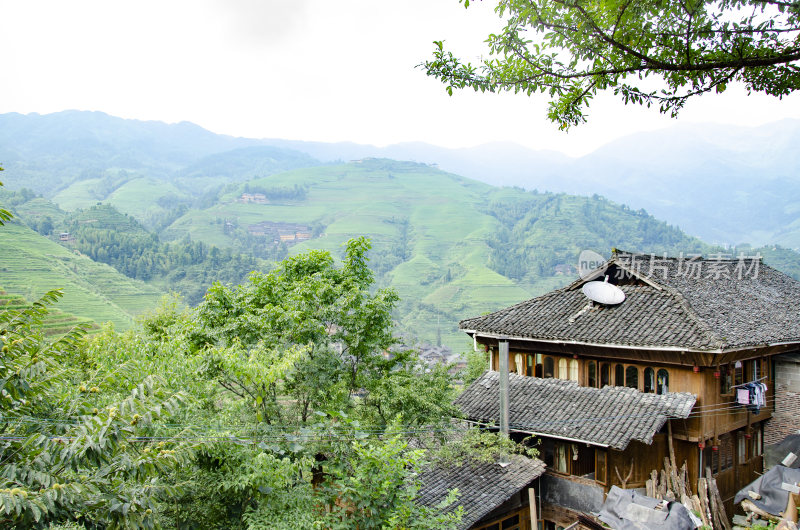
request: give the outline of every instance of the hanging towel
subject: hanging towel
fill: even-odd
[[[744,405],[750,405],[750,393],[748,388],[742,387],[737,388],[737,403]]]

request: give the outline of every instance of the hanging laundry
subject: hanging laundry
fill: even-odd
[[[743,405],[750,405],[750,397],[749,390],[744,387],[739,387],[737,390],[737,403]]]
[[[760,401],[759,394],[761,390],[760,386],[754,383],[748,383],[746,386],[749,392],[750,398],[750,404],[748,405],[748,409],[755,414],[760,414]]]

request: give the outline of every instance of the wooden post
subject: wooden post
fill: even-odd
[[[500,432],[508,436],[509,434],[509,344],[507,340],[501,340],[499,347],[499,365],[500,369],[499,374],[499,402],[500,412],[499,416],[500,420]]]
[[[671,423],[671,419],[667,419],[668,435],[668,441],[670,461],[672,468],[675,469],[677,468],[676,460],[673,442],[673,435]]]
[[[530,510],[531,526],[531,530],[538,530],[538,513],[536,503],[536,497],[535,488],[529,488],[528,491]]]

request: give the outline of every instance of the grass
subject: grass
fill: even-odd
[[[156,306],[162,294],[156,289],[142,282],[127,278],[109,266],[95,262],[48,239],[21,225],[10,223],[0,229],[0,285],[9,293],[19,295],[28,300],[37,300],[48,290],[62,288],[65,294],[58,304],[59,309],[99,323],[112,322],[117,329],[126,329],[132,326],[135,316]]]
[[[72,211],[81,208],[86,208],[97,203],[103,199],[103,197],[99,197],[96,190],[102,179],[97,178],[78,181],[72,184],[55,195],[51,200],[56,204],[64,211]]]
[[[186,196],[171,183],[149,178],[135,178],[127,182],[112,192],[103,202],[114,206],[120,211],[131,215],[140,221],[147,219],[148,214],[164,212],[164,208],[157,205],[158,199],[170,195],[181,197]]]

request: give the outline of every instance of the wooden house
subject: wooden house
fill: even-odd
[[[710,469],[729,511],[736,491],[753,480],[762,467],[764,424],[771,418],[774,404],[773,361],[777,355],[800,351],[800,283],[763,264],[759,258],[710,259],[666,258],[615,251],[608,263],[566,287],[487,315],[461,321],[460,328],[474,338],[475,347],[490,351],[489,372],[470,385],[456,401],[468,420],[493,425],[499,423],[499,344],[508,344],[510,429],[517,436],[532,434],[541,440],[540,449],[549,469],[542,479],[542,528],[554,529],[575,520],[578,512],[597,511],[610,487],[643,488],[652,471],[663,469],[664,458],[673,451],[678,465],[686,461],[692,486]],[[581,290],[586,282],[599,280],[614,284],[626,294],[623,303],[606,305],[589,300]],[[759,404],[754,382],[766,385],[766,392]],[[737,402],[751,395],[756,404]]]

